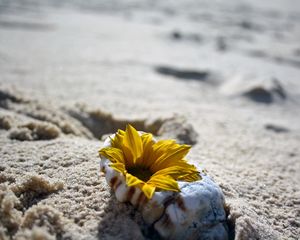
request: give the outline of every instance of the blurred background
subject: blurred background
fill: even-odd
[[[300,73],[300,2],[295,0],[257,1],[244,0],[218,1],[131,1],[127,0],[107,1],[98,1],[0,0],[0,84],[15,87],[35,99],[59,108],[65,108],[73,110],[79,106],[102,111],[122,119],[160,119],[176,115],[184,116],[199,131],[205,134],[215,134],[216,125],[234,123],[232,129],[236,127],[237,131],[245,125],[260,126],[267,131],[284,132],[291,128],[299,133]]]
[[[287,89],[294,103],[299,103],[300,47],[300,2],[295,0],[257,1],[244,0],[218,1],[125,1],[99,1],[9,0],[0,0],[0,81],[18,86],[25,89],[35,96],[72,104],[82,102],[122,115],[159,113],[185,111],[188,103],[223,106],[225,101],[234,107],[249,107],[253,110],[253,102],[265,111],[265,106],[277,102],[278,106],[287,100]]]
[[[38,101],[68,110],[74,114],[81,107],[105,112],[126,121],[134,119],[162,119],[178,115],[182,116],[204,135],[215,135],[223,140],[216,130],[221,125],[228,125],[232,135],[244,128],[252,127],[275,132],[285,132],[292,129],[299,133],[300,72],[300,2],[295,0],[257,1],[244,0],[218,1],[193,0],[175,1],[132,1],[126,0],[108,1],[92,0],[88,1],[20,0],[0,0],[0,83],[17,89]],[[100,125],[94,135],[98,137],[103,134]],[[117,125],[104,132],[114,131],[123,124]],[[81,113],[76,118],[84,118]]]

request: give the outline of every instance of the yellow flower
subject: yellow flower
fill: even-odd
[[[155,191],[165,190],[178,192],[179,190],[177,180],[189,182],[199,180],[200,176],[195,166],[188,163],[184,158],[190,149],[190,146],[177,144],[174,140],[162,140],[154,142],[152,134],[146,133],[139,134],[136,129],[129,125],[126,126],[126,131],[118,130],[114,138],[111,138],[111,147],[108,147],[100,149],[99,154],[110,160],[110,167],[124,175],[128,187],[135,186],[139,187],[149,200],[151,199]]]

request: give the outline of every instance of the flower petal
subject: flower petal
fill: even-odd
[[[132,186],[141,185],[145,184],[145,182],[134,176],[129,173],[126,173],[126,183],[128,186]]]
[[[197,181],[202,179],[201,175],[198,174],[200,173],[195,173],[191,174],[187,174],[180,176],[179,176],[177,180],[182,181],[190,182]]]
[[[161,140],[153,144],[153,155],[151,156],[151,160],[153,161],[158,158],[162,155],[171,147],[175,144],[175,140]]]
[[[123,141],[123,150],[127,160],[130,160],[131,157],[132,159],[133,164],[135,164],[137,159],[141,157],[142,156],[143,148],[141,137],[134,127],[128,124],[126,127],[126,129]]]
[[[127,174],[126,173],[125,165],[122,163],[113,163],[109,165],[110,167],[119,172],[123,174]]]
[[[125,132],[121,130],[117,130],[119,131],[116,133],[114,138],[112,140],[111,138],[111,143],[112,147],[114,147],[118,148],[122,150],[123,140]]]
[[[199,173],[196,168],[195,170],[193,167],[193,165],[186,164],[188,165],[185,167],[181,166],[177,166],[177,165],[162,169],[156,172],[152,176],[152,177],[158,175],[168,175],[175,179],[176,180],[182,179],[182,180],[186,178],[186,175],[192,175],[193,177],[199,175]],[[184,178],[181,177],[185,176],[184,177]]]
[[[151,170],[152,172],[156,172],[160,170],[161,169],[166,168],[170,166],[177,165],[178,162],[182,160],[189,151],[191,147],[192,146],[187,145],[183,145],[175,144],[175,143],[171,146],[169,146],[168,150],[163,154],[156,159],[155,160],[151,166]]]
[[[112,162],[114,163],[117,162],[124,163],[124,158],[123,153],[120,149],[112,147],[108,147],[100,149],[99,154],[107,158]]]
[[[151,199],[155,191],[156,187],[153,186],[146,183],[146,184],[143,185],[142,190],[145,195],[148,199]]]
[[[146,184],[154,186],[162,190],[173,191],[177,192],[180,191],[179,188],[177,181],[174,180],[171,176],[167,175],[163,175],[159,174],[160,175],[152,176],[150,179]]]
[[[129,149],[123,145],[122,148],[125,158],[126,166],[127,168],[131,168],[134,167],[133,157],[130,149]]]
[[[143,153],[142,157],[141,157],[139,162],[136,163],[143,167],[149,167],[151,165],[150,158],[151,155],[153,150],[152,151],[152,147],[154,143],[153,139],[153,135],[149,133],[146,133],[141,136],[143,147]]]

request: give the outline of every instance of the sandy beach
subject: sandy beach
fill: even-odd
[[[0,239],[159,239],[146,226],[139,212],[129,204],[119,203],[100,172],[98,152],[107,136],[125,127],[129,123],[139,130],[152,133],[159,139],[173,139],[192,146],[188,159],[204,168],[221,188],[225,196],[229,239],[299,239],[300,233],[300,46],[300,4],[297,0],[255,1],[246,0],[242,1],[134,1],[55,1],[10,1],[0,0]]]

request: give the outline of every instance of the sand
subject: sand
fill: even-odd
[[[225,193],[230,239],[298,239],[300,235],[300,123],[300,45],[300,7],[298,2],[279,0],[270,2],[250,1],[177,1],[116,1],[75,3],[71,1],[32,1],[25,3],[17,0],[12,2],[0,1],[0,230],[0,239],[159,239],[145,225],[139,213],[130,205],[117,202],[99,169],[98,151],[107,135],[130,123],[140,130],[151,132],[159,138],[176,138],[179,142],[193,145],[187,158],[203,166]]]

